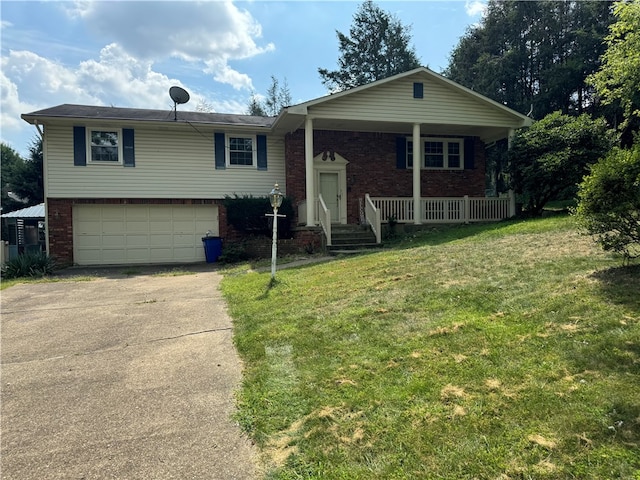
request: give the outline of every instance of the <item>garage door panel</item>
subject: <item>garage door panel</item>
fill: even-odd
[[[75,242],[77,246],[84,247],[88,247],[93,248],[100,247],[102,240],[101,235],[96,235],[82,234],[77,236]]]
[[[149,244],[152,248],[156,247],[160,247],[171,248],[172,243],[172,239],[173,239],[171,234],[154,234],[149,235]]]
[[[123,234],[126,230],[126,222],[107,220],[103,220],[101,227],[102,232],[107,232],[110,234]]]
[[[102,238],[102,246],[105,248],[112,248],[123,247],[126,241],[126,237],[123,235],[102,235],[101,240]]]
[[[74,260],[79,265],[110,264],[193,262],[204,261],[205,257],[201,239],[207,230],[211,231],[214,235],[218,235],[218,207],[213,205],[104,205],[74,205],[73,217],[74,245]]]
[[[126,239],[126,243],[127,247],[143,247],[148,248],[149,244],[149,236],[145,234],[143,235],[141,234],[137,235],[133,234],[129,234],[125,237]]]

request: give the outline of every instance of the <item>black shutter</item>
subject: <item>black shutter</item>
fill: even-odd
[[[86,131],[85,127],[81,126],[74,126],[73,129],[74,162],[74,166],[86,166],[87,161],[86,156]]]
[[[407,142],[405,137],[397,137],[396,139],[397,169],[407,169]]]
[[[215,169],[226,169],[225,150],[225,133],[216,132],[214,135],[214,141],[215,163]]]
[[[464,169],[475,169],[474,163],[475,149],[475,137],[465,137],[464,142]]]
[[[267,140],[265,135],[257,135],[257,170],[267,170]]]
[[[125,167],[135,167],[135,160],[134,137],[134,130],[125,128],[122,130],[123,142],[123,163]]]

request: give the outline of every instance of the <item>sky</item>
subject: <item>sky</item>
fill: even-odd
[[[252,95],[264,96],[274,76],[281,85],[286,82],[294,104],[318,98],[328,93],[318,73],[318,68],[337,69],[339,54],[336,30],[347,35],[360,1],[263,0],[241,1],[220,0],[198,1],[4,1],[0,2],[1,52],[0,89],[0,139],[24,157],[28,157],[28,147],[37,137],[36,129],[21,119],[19,115],[66,103],[171,110],[174,105],[168,94],[170,86],[178,85],[190,93],[191,101],[178,109],[195,111],[197,107],[220,113],[246,113]],[[450,55],[467,28],[481,21],[485,0],[379,0],[374,3],[410,28],[412,44],[422,65],[439,73],[447,67]]]

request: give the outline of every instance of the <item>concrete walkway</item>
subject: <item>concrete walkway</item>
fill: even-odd
[[[3,479],[250,479],[256,476],[256,451],[232,419],[234,395],[241,379],[241,364],[232,343],[232,325],[218,289],[221,276],[207,267],[191,275],[169,276],[105,274],[94,280],[20,285],[1,291],[2,324],[1,429],[1,475]]]

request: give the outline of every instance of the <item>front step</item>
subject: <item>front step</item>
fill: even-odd
[[[369,250],[375,248],[379,248],[381,245],[377,243],[375,235],[369,226],[349,225],[332,225],[332,245],[327,247],[328,251],[333,254],[344,253],[359,253],[364,250]]]

